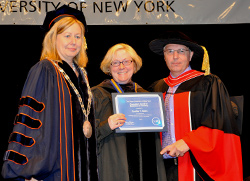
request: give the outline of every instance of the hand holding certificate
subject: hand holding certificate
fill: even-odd
[[[121,126],[123,126],[126,120],[126,119],[125,115],[120,113],[121,114],[113,114],[113,115],[109,117],[108,122],[111,129],[112,130],[113,130]]]
[[[123,94],[116,93],[112,93],[113,109],[115,114],[121,113],[125,115],[126,121],[123,126],[119,127],[119,125],[116,130],[117,133],[126,132],[159,132],[166,131],[165,122],[165,114],[162,93],[121,93]]]

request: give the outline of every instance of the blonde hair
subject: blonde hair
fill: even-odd
[[[41,55],[40,60],[47,59],[51,59],[59,62],[63,62],[62,61],[57,51],[56,44],[57,35],[60,34],[75,23],[78,23],[80,27],[82,32],[81,33],[83,45],[82,45],[80,50],[78,54],[74,57],[74,61],[78,66],[82,67],[86,67],[87,61],[88,63],[88,58],[86,52],[86,41],[84,36],[85,32],[85,29],[83,25],[80,21],[75,18],[71,17],[67,17],[63,18],[54,24],[50,30],[47,33],[43,41],[43,46]]]
[[[119,50],[125,50],[130,56],[133,59],[134,63],[134,73],[136,73],[141,68],[142,64],[142,60],[141,58],[131,46],[123,43],[119,43],[111,47],[106,54],[102,62],[101,63],[100,67],[102,71],[106,74],[109,74],[110,72],[110,67],[113,60],[114,54]]]

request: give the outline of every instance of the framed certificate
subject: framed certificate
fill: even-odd
[[[165,113],[163,97],[161,92],[144,92],[142,93],[112,93],[113,110],[115,114],[120,113],[124,114],[127,119],[124,125],[116,129],[117,133],[140,132],[159,132],[166,131],[165,120]]]

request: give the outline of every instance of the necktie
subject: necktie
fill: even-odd
[[[165,104],[166,114],[166,118],[167,132],[162,132],[162,148],[166,148],[165,147],[172,144],[173,143],[172,140],[170,124],[170,110],[169,101],[171,96],[173,92],[173,88],[171,87],[169,87],[168,91],[165,97]],[[174,158],[172,157],[166,153],[163,156],[163,158],[167,159],[170,158]]]

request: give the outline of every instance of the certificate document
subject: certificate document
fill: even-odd
[[[116,129],[116,133],[133,132],[159,132],[166,131],[165,120],[165,114],[164,103],[162,93],[158,92],[144,92],[142,93],[112,93],[112,97],[113,107],[114,113],[120,113],[124,114],[127,119],[124,125]]]

